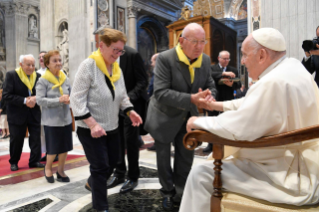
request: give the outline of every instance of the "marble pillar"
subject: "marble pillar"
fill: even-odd
[[[85,0],[68,0],[68,4],[69,22],[68,24],[69,30],[69,76],[72,86],[78,68],[82,61],[86,59],[91,53],[90,42],[89,37],[90,39],[90,35],[89,28],[90,30],[89,14],[88,10],[90,1]]]
[[[28,15],[27,13],[29,6],[25,4],[8,2],[4,5],[5,11],[5,25],[6,31],[5,29],[6,55],[6,63],[7,71],[15,69],[19,64],[19,56],[22,54],[27,54],[26,50],[27,50],[28,25]]]
[[[40,10],[40,15],[41,19],[40,26],[40,41],[41,39],[40,45],[40,49],[44,51],[48,51],[56,48],[55,42],[55,38],[54,25],[55,27],[54,18],[55,9],[54,4],[54,0],[40,0],[41,9]]]
[[[136,25],[136,19],[138,11],[140,11],[140,9],[134,6],[128,6],[128,20],[129,24],[128,33],[128,46],[133,47],[131,48],[137,49],[137,42]]]

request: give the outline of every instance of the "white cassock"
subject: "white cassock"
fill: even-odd
[[[216,117],[200,117],[193,123],[199,128],[204,129],[222,137],[233,140],[245,140],[252,141],[263,136],[273,135],[301,128],[319,124],[319,93],[318,88],[312,77],[297,59],[283,57],[274,63],[263,72],[259,79],[248,91],[245,97],[237,100],[224,102],[224,113]],[[319,139],[315,139],[285,146],[253,149],[239,148],[229,157],[223,160],[222,173],[223,186],[226,190],[275,203],[283,203],[295,205],[308,205],[317,203],[319,199]],[[210,199],[213,189],[214,166],[212,160],[193,167],[188,177],[181,204],[180,212],[210,212]]]
[[[41,127],[41,136],[40,134],[41,142],[41,151],[42,153],[46,153],[46,146],[45,137],[44,128],[42,124]],[[37,69],[37,73],[38,73],[42,76],[45,72],[47,68],[46,67],[44,68],[41,67],[38,71]]]

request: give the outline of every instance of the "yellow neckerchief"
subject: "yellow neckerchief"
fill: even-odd
[[[195,74],[194,68],[200,68],[202,64],[202,55],[204,54],[201,54],[195,62],[191,64],[190,63],[187,57],[183,51],[179,43],[176,47],[176,50],[179,60],[189,66],[190,77],[191,79],[191,84],[192,84],[194,80]]]
[[[47,69],[46,70],[44,74],[43,74],[41,78],[43,78],[50,82],[51,83],[55,85],[52,87],[52,91],[55,88],[59,87],[60,94],[63,95],[63,91],[62,87],[61,87],[63,83],[64,83],[66,79],[66,76],[61,69],[59,72],[59,77],[58,75],[59,81],[52,73],[52,72]]]
[[[99,49],[93,53],[88,57],[94,59],[98,68],[108,77],[113,87],[113,90],[115,90],[114,82],[115,82],[120,79],[121,73],[121,71],[119,65],[116,61],[112,64],[112,76],[110,76],[105,63],[102,55],[100,51],[100,49]]]
[[[30,81],[26,74],[23,70],[21,66],[18,68],[14,70],[17,72],[17,73],[21,81],[26,85],[29,90],[30,90],[31,94],[33,93],[32,90],[35,84],[36,79],[37,75],[35,71],[33,71],[33,72],[30,76]]]

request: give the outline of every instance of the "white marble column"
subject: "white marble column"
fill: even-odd
[[[128,9],[128,20],[129,24],[128,33],[128,46],[133,47],[131,48],[137,49],[137,41],[136,26],[136,22],[137,12],[141,10],[140,9],[134,6],[129,6]]]
[[[6,31],[5,29],[6,55],[6,62],[7,70],[12,70],[16,68],[19,64],[19,56],[22,54],[27,54],[26,50],[27,50],[28,25],[28,17],[27,13],[28,9],[28,5],[24,4],[14,3],[7,3],[3,6],[5,6],[5,25]]]
[[[84,60],[91,54],[90,48],[90,40],[89,31],[90,27],[89,16],[89,7],[88,5],[89,1],[85,0],[68,0],[69,24],[68,23],[69,31],[68,29],[69,35],[69,77],[72,85],[73,84],[74,78],[80,64]]]
[[[55,30],[54,15],[55,13],[54,0],[40,0],[40,18],[41,16],[40,25],[40,50],[47,51],[54,49],[56,49],[55,39],[55,35],[54,28]]]

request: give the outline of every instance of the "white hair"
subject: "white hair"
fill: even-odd
[[[23,63],[25,58],[27,57],[31,57],[35,60],[34,56],[32,54],[28,54],[26,55],[20,55],[19,60],[20,63]]]

